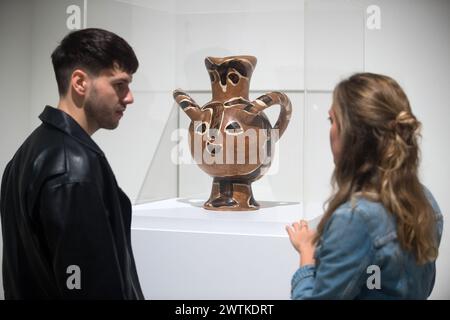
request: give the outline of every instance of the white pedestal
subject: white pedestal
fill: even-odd
[[[132,240],[133,249],[142,288],[146,299],[290,299],[290,279],[298,267],[299,257],[289,242],[285,226],[303,217],[301,203],[261,202],[261,209],[257,211],[239,212],[222,212],[205,210],[201,207],[205,199],[170,199],[133,206]],[[314,219],[311,223],[314,228],[318,219]]]

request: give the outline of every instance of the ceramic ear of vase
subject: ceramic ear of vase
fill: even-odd
[[[277,139],[275,140],[279,140],[284,133],[288,125],[291,118],[292,112],[292,105],[290,100],[287,95],[281,92],[276,91],[272,92],[266,93],[256,99],[252,103],[254,107],[253,112],[261,112],[270,107],[276,105],[280,105],[280,111],[278,119],[273,128],[274,130],[278,130]]]
[[[180,89],[177,89],[173,91],[173,97],[177,103],[180,107],[193,122],[202,120],[202,111],[200,107],[195,101],[195,100],[188,95],[184,90]]]

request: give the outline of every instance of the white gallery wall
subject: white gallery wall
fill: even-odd
[[[367,71],[387,74],[398,80],[407,93],[414,111],[423,124],[421,178],[434,194],[444,215],[445,222],[435,288],[431,298],[450,299],[450,259],[446,254],[450,249],[449,220],[450,154],[447,147],[450,136],[450,127],[446,123],[450,117],[450,38],[450,1],[440,0],[373,0],[282,0],[276,1],[236,0],[222,1],[200,0],[181,1],[107,0],[0,0],[0,93],[4,100],[0,108],[0,168],[1,172],[22,141],[40,122],[38,117],[45,104],[56,106],[58,97],[49,55],[68,30],[74,12],[66,10],[72,4],[80,8],[79,27],[100,27],[116,32],[131,43],[140,61],[140,67],[131,84],[136,103],[129,106],[119,128],[113,131],[100,131],[92,136],[105,152],[121,186],[135,203],[174,197],[208,196],[212,180],[195,165],[183,163],[177,166],[172,160],[173,155],[186,150],[186,141],[182,135],[189,123],[187,116],[173,103],[172,90],[178,87],[185,89],[203,106],[211,97],[209,79],[203,61],[206,56],[223,56],[241,54],[255,55],[258,59],[251,83],[251,100],[265,92],[274,90],[286,92],[293,103],[293,116],[287,131],[278,144],[277,156],[271,173],[252,185],[256,200],[301,202],[305,209],[321,214],[320,206],[330,193],[329,181],[333,167],[328,138],[329,124],[327,120],[333,87],[342,78],[354,72]],[[380,29],[369,29],[366,24],[373,11],[366,10],[374,4],[380,9]],[[279,108],[274,106],[267,112],[274,123]],[[180,127],[181,139],[175,132]]]

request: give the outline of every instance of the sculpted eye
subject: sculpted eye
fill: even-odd
[[[225,128],[226,133],[231,134],[239,134],[243,132],[243,130],[238,122],[234,121],[233,121],[229,123]]]
[[[207,124],[204,122],[203,122],[197,126],[195,130],[195,132],[202,135],[206,132],[207,128]]]
[[[229,73],[228,77],[232,83],[236,85],[239,81],[239,76],[235,73]]]

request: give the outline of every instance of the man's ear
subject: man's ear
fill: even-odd
[[[80,69],[76,69],[72,72],[71,79],[71,84],[72,90],[81,96],[85,96],[87,92],[90,79],[88,74],[84,71]]]

